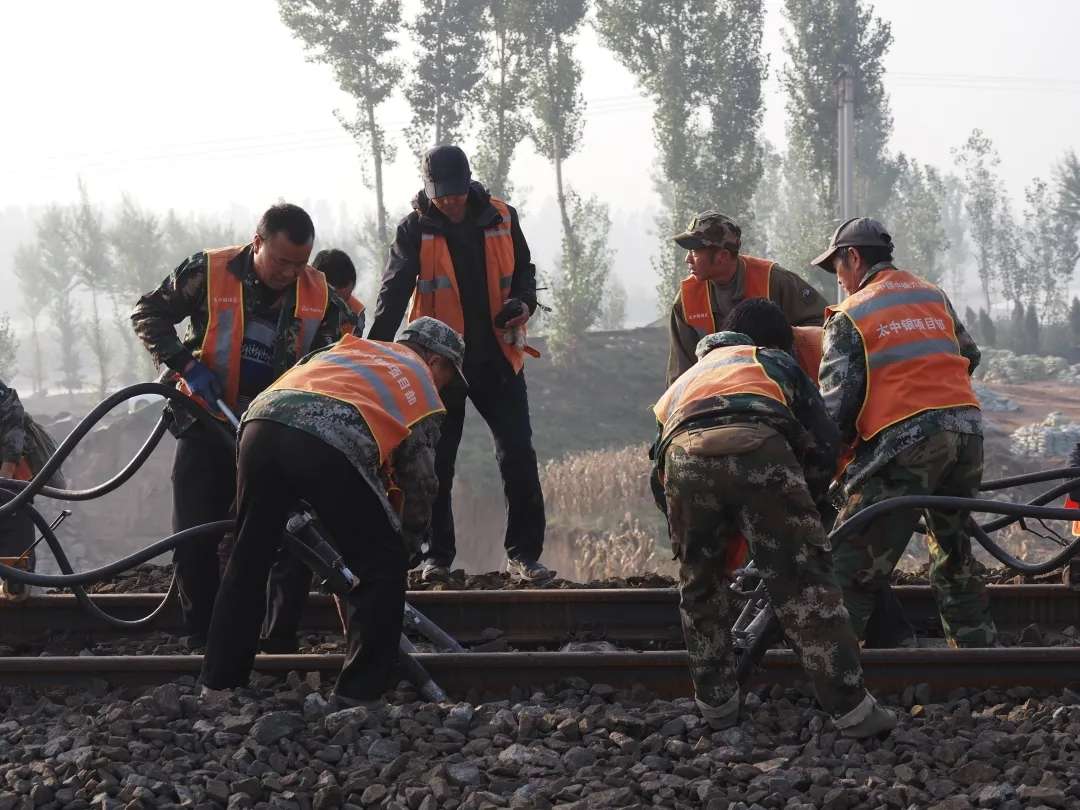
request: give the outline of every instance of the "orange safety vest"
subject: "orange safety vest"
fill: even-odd
[[[430,316],[442,321],[459,333],[464,333],[464,318],[457,279],[445,237],[438,233],[422,233],[420,249],[420,271],[409,317],[410,321],[423,316]],[[540,354],[530,346],[520,347],[502,339],[507,330],[494,326],[494,319],[503,307],[511,287],[515,264],[515,255],[511,232],[511,219],[508,205],[502,200],[492,197],[490,201],[502,219],[496,224],[484,229],[486,276],[492,327],[502,351],[516,373],[523,369],[525,352],[537,358]]]
[[[692,275],[682,280],[680,292],[685,322],[695,330],[700,338],[719,330],[713,311],[709,281],[700,280]],[[740,254],[740,258],[744,263],[745,271],[743,279],[743,300],[758,298],[769,298],[771,272],[775,263],[767,260]]]
[[[819,381],[819,372],[823,351],[823,328],[815,326],[798,326],[792,328],[794,340],[793,345],[793,354],[799,366],[816,386]]]
[[[859,437],[865,442],[887,427],[925,411],[966,406],[980,407],[969,377],[969,361],[959,353],[955,324],[950,314],[944,293],[936,286],[908,272],[894,269],[878,273],[861,289],[839,304],[827,308],[826,313],[843,312],[850,318],[862,338],[867,366],[867,380],[864,400],[856,421]]]
[[[292,390],[309,392],[339,400],[354,407],[363,419],[378,444],[381,466],[386,467],[391,454],[411,432],[412,426],[428,415],[445,411],[429,368],[417,354],[403,345],[359,338],[353,335],[346,335],[335,345],[285,372],[268,390]]]
[[[714,398],[742,394],[752,394],[775,400],[786,407],[788,403],[785,395],[777,382],[769,376],[757,358],[758,346],[737,345],[722,347],[713,350],[677,379],[654,406],[653,411],[663,428],[664,435],[668,435],[689,418],[706,413],[713,409],[710,403]]]
[[[26,457],[24,456],[17,462],[12,476],[13,480],[24,481],[30,481],[33,477],[33,473]]]
[[[365,307],[363,303],[353,295],[351,293],[345,301],[351,312],[358,317],[365,312]],[[347,322],[342,324],[341,335],[353,334],[353,325]]]
[[[241,354],[244,332],[243,281],[228,270],[228,263],[243,250],[243,245],[207,251],[207,294],[208,322],[201,346],[194,355],[215,372],[223,384],[226,404],[234,411],[237,407],[240,380]],[[319,326],[325,316],[329,300],[329,287],[323,273],[309,266],[297,277],[294,316],[301,321],[295,351],[298,358],[309,352]],[[178,385],[179,389],[201,403],[202,399],[192,393],[182,378]],[[215,408],[210,408],[212,414],[220,418]]]
[[[1064,508],[1072,509],[1076,509],[1080,508],[1080,503],[1077,503],[1071,496],[1066,498],[1064,505]],[[1071,529],[1073,536],[1080,537],[1080,521],[1073,521],[1071,525]]]

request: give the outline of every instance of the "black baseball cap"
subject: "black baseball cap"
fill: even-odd
[[[455,145],[438,145],[428,151],[422,159],[421,168],[425,193],[429,199],[468,193],[471,176],[471,171],[467,157],[462,149]]]
[[[840,248],[857,246],[870,247],[884,247],[893,250],[892,238],[880,221],[865,217],[856,217],[845,221],[835,230],[825,251],[810,263],[827,272],[836,274],[830,262]]]

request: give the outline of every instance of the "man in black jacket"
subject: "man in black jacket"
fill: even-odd
[[[526,386],[523,373],[524,325],[537,307],[535,269],[514,208],[491,196],[480,184],[472,181],[467,157],[456,145],[431,148],[422,161],[424,187],[412,201],[413,211],[399,224],[386,266],[369,339],[393,341],[412,296],[411,320],[425,315],[438,318],[465,335],[464,371],[469,384],[467,394],[492,431],[507,505],[506,545],[508,571],[516,580],[543,581],[555,573],[539,562],[545,530],[544,506],[533,445]],[[426,582],[446,579],[456,551],[451,496],[454,468],[464,420],[465,391],[459,390],[444,394],[447,410],[435,463],[441,486],[432,514],[432,532],[421,576]]]

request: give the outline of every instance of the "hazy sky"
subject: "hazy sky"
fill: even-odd
[[[94,0],[38,0],[6,4],[1,66],[5,115],[0,134],[0,208],[72,199],[81,173],[97,198],[114,203],[125,190],[148,206],[214,213],[259,209],[278,198],[300,201],[324,200],[358,211],[370,204],[355,148],[333,117],[333,109],[350,105],[325,67],[306,63],[302,49],[281,23],[273,0]],[[1048,175],[1053,162],[1074,143],[1080,120],[1080,78],[1074,52],[1080,21],[1080,3],[1068,0],[878,0],[876,11],[892,23],[895,43],[886,61],[895,127],[891,145],[927,162],[948,166],[951,152],[976,125],[989,133],[1002,154],[1002,172],[1016,198],[1033,175]],[[650,175],[653,158],[649,102],[640,97],[633,80],[586,28],[580,49],[589,110],[582,149],[567,162],[566,175],[577,189],[602,195],[622,221],[648,222],[645,212],[655,204]],[[770,0],[766,47],[772,56],[765,135],[778,144],[784,137],[784,103],[774,76],[782,63],[780,0]],[[525,144],[514,163],[513,178],[539,216],[549,206],[553,185],[550,168]],[[414,160],[400,137],[399,158],[387,174],[388,204],[392,214],[402,211],[418,185]],[[399,97],[384,108],[383,119],[392,134],[406,126],[409,112]]]

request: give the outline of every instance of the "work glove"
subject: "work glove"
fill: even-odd
[[[193,360],[185,369],[182,375],[192,392],[203,399],[211,406],[215,408],[217,400],[224,398],[224,391],[216,374],[199,360]]]
[[[494,325],[499,328],[507,328],[509,322],[514,321],[529,314],[528,306],[522,301],[516,298],[511,298],[506,301],[503,307],[494,319]]]

